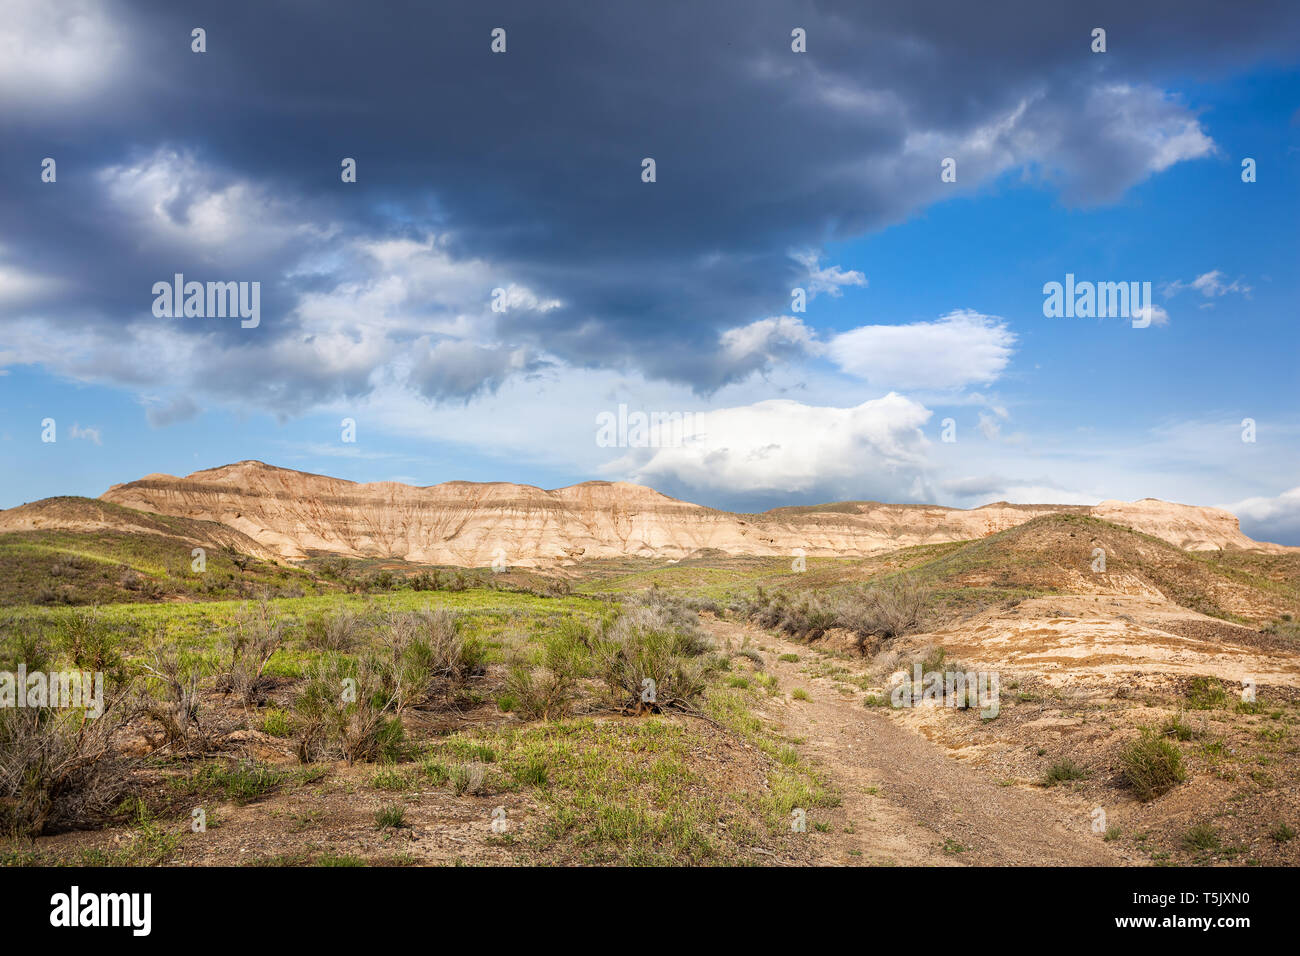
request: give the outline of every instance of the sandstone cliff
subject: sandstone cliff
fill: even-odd
[[[524,484],[452,482],[422,488],[391,482],[357,483],[246,461],[181,477],[157,474],[111,488],[101,499],[143,511],[220,522],[288,560],[322,551],[354,557],[392,557],[414,562],[487,567],[497,558],[514,567],[542,567],[593,559],[638,556],[674,560],[706,548],[733,554],[829,556],[860,556],[910,545],[979,538],[1019,524],[1041,514],[1065,512],[1089,514],[1142,531],[1187,549],[1285,549],[1255,542],[1241,533],[1236,518],[1225,511],[1146,499],[1132,503],[1108,501],[1094,507],[994,504],[968,511],[934,506],[850,502],[806,508],[783,508],[757,515],[734,514],[679,501],[640,485],[595,481],[549,491]]]

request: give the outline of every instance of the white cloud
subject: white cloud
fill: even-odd
[[[605,472],[656,487],[685,488],[715,494],[806,494],[814,492],[834,498],[874,493],[915,498],[921,491],[928,442],[920,430],[931,414],[928,408],[895,393],[850,408],[812,406],[789,400],[769,400],[750,405],[694,413],[681,443],[672,447],[632,449],[606,466]]]
[[[1169,325],[1169,313],[1158,304],[1152,303],[1133,311],[1132,318],[1141,321],[1145,320],[1148,324],[1160,327]]]
[[[1253,289],[1239,279],[1228,282],[1224,273],[1220,270],[1213,270],[1198,276],[1189,282],[1178,280],[1165,284],[1160,291],[1167,299],[1186,289],[1192,289],[1207,299],[1218,298],[1233,292],[1248,297]]]
[[[104,167],[97,174],[110,200],[144,238],[163,250],[177,246],[210,255],[220,254],[223,262],[255,263],[293,243],[314,238],[325,239],[337,233],[336,227],[318,225],[304,219],[291,203],[272,194],[266,187],[246,180],[230,177],[199,161],[193,154],[161,147],[138,162]]]
[[[746,325],[726,330],[718,338],[723,349],[730,361],[739,362],[760,356],[767,360],[804,352],[813,352],[817,349],[816,334],[798,318],[789,316],[779,316],[758,320]]]
[[[803,265],[807,270],[809,278],[806,287],[810,300],[823,291],[834,297],[840,297],[844,286],[866,287],[869,283],[864,274],[855,270],[844,271],[839,265],[822,268],[818,265],[820,257],[814,252],[791,252],[791,257]]]
[[[51,105],[85,99],[107,87],[120,73],[127,51],[126,37],[104,4],[91,0],[6,0],[0,22],[0,104],[11,110],[47,108]]]
[[[827,354],[844,371],[880,387],[923,388],[954,388],[996,380],[1008,364],[1017,338],[1000,318],[965,310],[949,313],[936,321],[897,326],[864,326],[836,336],[828,345]]]
[[[1300,543],[1300,485],[1276,496],[1247,498],[1234,504],[1223,505],[1222,507],[1238,516],[1243,532],[1256,540],[1295,544]]]

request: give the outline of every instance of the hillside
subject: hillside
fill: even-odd
[[[1095,507],[993,504],[969,511],[935,506],[852,502],[803,508],[784,508],[753,515],[733,514],[673,499],[646,487],[618,482],[589,482],[553,490],[508,483],[449,482],[421,488],[392,482],[358,483],[246,461],[181,477],[157,474],[111,488],[100,499],[141,511],[220,523],[257,542],[267,552],[292,561],[314,554],[393,558],[416,563],[485,567],[497,560],[514,567],[550,567],[592,560],[631,557],[677,560],[709,548],[727,555],[861,557],[912,546],[983,538],[1046,514],[1092,515],[1142,531],[1188,550],[1245,550],[1276,553],[1288,550],[1246,538],[1229,512],[1146,499],[1132,503],[1106,501]],[[0,513],[0,530],[8,527],[10,512]]]
[[[58,496],[0,512],[0,604],[86,604],[148,601],[200,596],[212,598],[248,596],[254,592],[297,592],[314,587],[310,575],[276,564],[275,555],[246,535],[217,522],[146,513],[95,499]],[[194,573],[195,548],[203,548],[205,573]]]

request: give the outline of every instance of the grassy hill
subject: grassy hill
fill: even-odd
[[[319,588],[312,575],[254,555],[267,553],[253,539],[220,523],[145,513],[95,499],[58,496],[5,511],[3,527],[32,524],[36,527],[0,532],[0,605],[38,604],[71,605],[161,601],[192,597],[211,599],[246,597],[261,592],[286,595],[318,593]],[[204,570],[196,571],[194,549],[203,549]]]

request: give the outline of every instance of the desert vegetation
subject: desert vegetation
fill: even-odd
[[[1278,862],[1295,856],[1298,699],[1285,677],[1262,679],[1251,701],[1219,660],[1284,674],[1294,654],[1298,577],[1284,556],[1195,555],[1084,515],[1049,515],[977,541],[915,546],[864,559],[809,558],[801,571],[782,559],[704,554],[684,561],[606,560],[555,573],[441,568],[319,555],[290,567],[249,555],[210,559],[207,574],[240,586],[168,585],[167,561],[190,553],[164,533],[99,558],[89,537],[44,541],[33,560],[61,567],[56,582],[112,567],[111,593],[86,607],[39,601],[22,574],[0,590],[0,670],[78,668],[105,675],[105,712],[97,720],[76,709],[0,708],[0,825],[5,863],[357,865],[468,862],[476,863],[1014,862],[1016,794],[1040,794],[1079,822],[1061,856],[1114,862]],[[931,788],[994,786],[988,805],[1009,801],[980,837],[906,798],[911,782],[953,763],[964,777]],[[900,707],[897,693],[921,674],[968,672],[977,667],[1001,672],[1000,710],[986,718],[968,696],[951,707]],[[884,734],[873,746],[903,746],[863,778],[854,764],[863,733]],[[892,844],[872,801],[886,801],[907,823]],[[1093,548],[1107,548],[1112,578],[1086,572]],[[1088,814],[1104,807],[1108,825],[1094,834]],[[1182,671],[1155,663],[1170,646]],[[34,542],[7,537],[11,558]],[[1136,597],[1116,584],[1140,581]]]
[[[753,661],[714,644],[689,604],[657,590],[626,600],[563,597],[468,587],[435,595],[411,589],[364,597],[346,594],[254,601],[13,611],[1,623],[5,663],[50,669],[78,666],[108,673],[107,703],[102,717],[58,708],[0,709],[0,823],[9,840],[8,862],[91,861],[154,863],[174,861],[203,842],[187,825],[195,808],[203,808],[210,834],[219,834],[233,805],[259,807],[307,793],[326,803],[343,800],[355,788],[397,796],[368,810],[372,833],[410,834],[414,794],[432,791],[473,811],[486,827],[482,851],[510,860],[580,853],[591,859],[628,862],[727,861],[747,854],[739,842],[780,847],[788,842],[785,803],[799,799],[810,809],[833,802],[810,769],[775,757],[779,746],[746,717],[748,694],[721,681],[735,660]],[[758,746],[744,773],[782,780],[783,797],[741,798],[697,761],[711,737],[740,734]],[[526,804],[532,832],[488,830],[494,802]],[[290,854],[278,862],[329,862],[318,853],[301,859]],[[115,834],[114,851],[105,851],[96,834]],[[307,831],[327,830],[327,820],[304,825]]]

